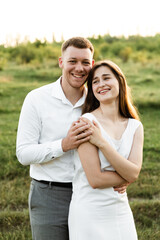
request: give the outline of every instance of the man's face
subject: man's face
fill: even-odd
[[[80,88],[85,82],[89,72],[90,71],[92,67],[94,62],[92,58],[92,54],[89,48],[86,48],[82,49],[71,46],[67,48],[63,54],[62,57],[59,58],[59,65],[62,70],[62,83],[69,87],[76,88]]]

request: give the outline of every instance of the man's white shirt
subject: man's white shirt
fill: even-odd
[[[74,149],[64,153],[62,149],[62,139],[67,136],[67,133],[72,123],[78,119],[81,114],[82,106],[84,103],[86,95],[85,90],[81,99],[73,106],[65,96],[60,83],[61,79],[60,77],[56,82],[52,83],[31,91],[26,97],[23,104],[20,116],[17,135],[17,143],[16,152],[19,162],[25,165],[30,165],[30,176],[38,180],[54,181],[59,182],[71,182],[74,174]]]

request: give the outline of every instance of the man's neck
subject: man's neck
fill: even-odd
[[[66,86],[61,82],[62,89],[66,97],[72,104],[74,106],[83,95],[84,91],[84,85],[80,88],[74,88],[70,86]]]

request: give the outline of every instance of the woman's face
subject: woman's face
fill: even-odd
[[[93,93],[94,95],[100,103],[116,101],[118,99],[119,93],[119,84],[117,79],[109,67],[105,66],[102,66],[96,69],[94,75],[93,74],[92,87]]]

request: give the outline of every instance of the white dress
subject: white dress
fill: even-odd
[[[69,230],[70,240],[137,240],[137,235],[134,222],[133,216],[128,202],[127,193],[120,194],[111,187],[103,189],[93,189],[89,184],[84,171],[82,167],[80,159],[77,151],[75,151],[75,175],[73,181],[73,193],[69,213]],[[127,126],[120,140],[116,140],[110,137],[97,120],[94,115],[89,113],[82,115],[92,121],[93,119],[98,122],[101,129],[102,134],[111,145],[123,156],[127,159],[129,155],[132,145],[134,135],[136,130],[141,123],[140,121],[133,119],[129,118]],[[113,167],[109,163],[100,150],[99,151],[99,155],[101,166],[102,171],[110,170],[114,171]]]

